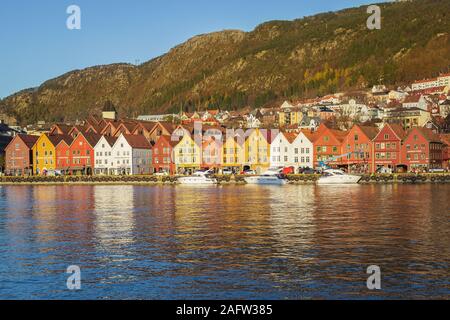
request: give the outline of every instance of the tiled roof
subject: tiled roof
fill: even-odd
[[[403,103],[418,103],[421,97],[420,95],[411,95],[406,97]]]
[[[406,135],[406,133],[401,125],[397,124],[389,124],[390,127],[399,138],[404,139]]]
[[[379,131],[378,127],[368,126],[359,126],[359,127],[364,134],[371,140],[372,140],[375,138]]]
[[[25,144],[28,148],[32,148],[33,146],[39,138],[38,136],[27,135],[19,134],[18,136]]]
[[[294,133],[283,132],[282,134],[284,135],[288,142],[292,144],[295,140],[297,138],[298,134]]]
[[[63,141],[69,145],[72,143],[73,139],[70,135],[49,135],[48,138],[52,144],[56,147],[57,145]]]
[[[151,149],[152,146],[151,145],[149,141],[142,135],[135,135],[123,134],[124,137],[132,148],[143,149]]]
[[[427,141],[432,142],[441,142],[441,140],[440,136],[434,133],[431,129],[421,127],[417,127],[412,129],[411,129],[408,134],[414,131],[415,130],[419,131],[421,134]]]
[[[109,136],[104,136],[105,139],[111,147],[114,145],[118,138],[117,137]]]
[[[95,146],[98,142],[101,139],[102,135],[94,133],[83,133],[83,135],[88,143],[89,143],[91,147],[95,147]]]

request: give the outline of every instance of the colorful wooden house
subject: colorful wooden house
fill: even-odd
[[[94,148],[94,154],[95,152],[94,158],[95,162],[94,169],[94,174],[99,175],[110,175],[115,174],[111,168],[113,160],[114,161],[112,153],[112,149],[117,139],[117,138],[109,136],[102,136]]]
[[[341,131],[328,128],[325,124],[321,124],[317,130],[314,135],[313,141],[314,147],[314,164],[317,168],[323,161],[327,166],[334,167],[339,167],[342,163],[342,158],[338,158],[343,155],[342,149],[342,145],[346,135],[346,132]]]
[[[440,137],[431,130],[427,128],[421,128],[417,127],[409,130],[405,136],[402,148],[403,158],[403,163],[408,167],[408,171],[426,171],[430,169],[439,169],[443,167],[443,155],[444,145],[441,140]]]
[[[238,130],[230,129],[226,131],[223,146],[223,159],[222,163],[223,169],[228,169],[235,173],[239,173],[242,171],[245,160],[245,134],[243,130]]]
[[[247,131],[246,134],[247,135],[245,143],[245,157],[244,170],[249,169],[254,170],[258,173],[262,173],[267,170],[270,166],[270,146],[272,137],[278,135],[278,130],[274,130],[275,132],[271,130],[255,128]]]
[[[70,146],[69,151],[71,159],[71,164],[70,169],[73,174],[77,174],[92,175],[94,170],[95,158],[94,148],[102,136],[98,134],[92,133],[80,133],[73,141]]]
[[[373,173],[375,170],[372,160],[373,154],[373,139],[375,138],[379,131],[377,127],[354,125],[348,132],[343,141],[343,154],[351,153],[346,157],[342,158],[342,164],[348,167],[350,172],[365,173]]]
[[[11,142],[6,146],[5,151],[5,173],[9,175],[21,176],[22,175],[31,175],[33,172],[33,155],[32,148],[37,141],[39,137],[35,136],[27,135],[22,135],[20,134],[15,136]]]
[[[56,158],[56,147],[61,141],[66,139],[70,142],[71,137],[66,135],[52,135],[42,134],[38,139],[34,145],[32,149],[33,155],[33,170],[34,174],[41,175],[52,174],[50,173],[55,172],[57,163]]]
[[[178,143],[174,146],[174,153],[176,172],[179,173],[191,173],[201,168],[201,155],[202,157],[201,148],[202,143],[201,140],[197,141],[199,139],[194,139],[192,134],[185,134]]]
[[[70,152],[70,147],[73,141],[72,136],[68,135],[66,137],[62,139],[55,145],[56,159],[56,170],[58,170],[63,174],[69,174],[70,172],[71,165],[72,161],[72,158]]]
[[[450,168],[450,134],[441,134],[440,137],[440,139],[443,144],[443,168],[449,170]]]
[[[402,144],[406,134],[401,125],[397,124],[392,124],[386,123],[373,140],[374,150],[374,155],[372,158],[372,167],[376,170],[383,168],[389,169],[395,172],[400,171],[406,171],[407,169],[402,158]]]
[[[165,172],[172,175],[176,173],[176,169],[174,155],[174,148],[180,141],[172,141],[172,137],[167,135],[162,135],[155,144],[152,149],[152,160],[154,171],[157,173],[161,173]]]

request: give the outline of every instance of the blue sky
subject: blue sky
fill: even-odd
[[[44,81],[74,69],[80,69],[94,65],[121,62],[143,62],[166,52],[174,46],[198,34],[227,29],[238,29],[249,31],[262,22],[273,20],[290,20],[317,13],[373,3],[373,1],[355,0],[239,0],[167,0],[163,1],[147,0],[41,0],[37,1],[23,0],[1,0],[0,8],[0,99],[19,90],[40,85]],[[81,8],[82,20],[82,29],[69,31],[66,27],[67,7],[74,4]]]

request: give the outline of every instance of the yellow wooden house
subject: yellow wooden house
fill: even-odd
[[[56,167],[56,155],[55,146],[52,141],[47,134],[42,134],[34,145],[32,149],[33,155],[33,170],[34,174],[44,174],[45,172],[54,171]]]
[[[234,130],[227,130],[226,136],[224,137],[223,150],[223,168],[228,168],[238,173],[242,171],[245,161],[245,138],[244,133],[235,132]]]
[[[247,132],[247,137],[245,141],[245,154],[244,169],[248,169],[255,170],[259,174],[260,174],[267,170],[270,166],[270,146],[271,136],[274,135],[271,130],[261,129],[253,129]]]
[[[195,142],[191,134],[185,134],[174,148],[174,160],[177,173],[192,172],[201,168],[201,140],[199,144]]]

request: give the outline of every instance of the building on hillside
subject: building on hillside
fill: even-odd
[[[5,149],[5,174],[14,176],[31,175],[33,174],[33,155],[32,148],[39,138],[36,136],[25,135],[19,134],[14,137]]]
[[[99,175],[114,175],[115,173],[113,168],[114,164],[113,165],[114,158],[112,154],[112,149],[117,139],[116,137],[106,136],[102,136],[97,143],[94,148],[94,162],[95,160],[94,169],[94,174]]]
[[[402,125],[405,130],[415,127],[423,127],[431,118],[430,112],[423,110],[419,108],[399,108],[395,109],[386,109],[383,118],[383,122],[389,123],[398,124]]]
[[[104,106],[102,110],[102,115],[103,119],[114,120],[114,121],[118,119],[117,111],[115,107],[112,103],[111,101],[107,101]]]
[[[285,107],[280,110],[278,114],[279,127],[285,127],[293,125],[297,125],[300,124],[304,116],[303,109],[304,108],[298,107],[287,108]]]
[[[384,167],[393,171],[393,172],[402,171],[406,171],[407,167],[402,158],[402,144],[406,134],[402,126],[398,124],[392,124],[386,123],[373,140],[374,150],[374,155],[372,158],[372,166],[376,171]]]
[[[430,169],[438,169],[443,167],[443,159],[444,145],[439,136],[429,129],[425,128],[414,128],[409,130],[404,139],[402,150],[404,157],[404,162],[407,166],[409,171],[427,171]]]
[[[423,95],[410,95],[405,98],[405,99],[402,104],[402,107],[406,109],[413,109],[418,108],[424,111],[428,111],[428,103],[426,97]]]

